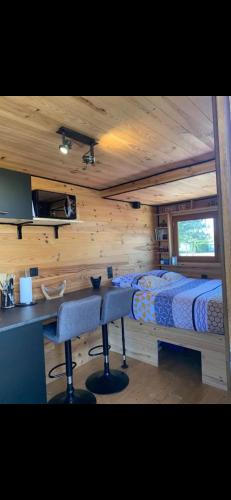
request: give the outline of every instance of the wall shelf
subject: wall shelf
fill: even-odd
[[[50,226],[61,226],[73,224],[83,223],[84,222],[76,219],[73,220],[69,219],[69,220],[64,219],[60,219],[40,218],[36,218],[36,217],[32,219],[34,220],[29,222],[29,225],[33,225]]]
[[[9,220],[5,219],[0,221],[0,224],[5,224],[12,225],[17,227],[17,235],[18,239],[22,240],[22,228],[26,226],[27,227],[39,226],[44,227],[53,227],[54,229],[54,233],[55,239],[59,239],[59,227],[68,226],[72,224],[84,223],[82,222],[84,221],[76,220],[72,220],[41,218],[35,218],[32,220],[22,220],[18,219],[14,220],[13,219]]]
[[[171,215],[168,213],[161,213],[160,214],[158,210],[158,216],[157,225],[155,228],[155,242],[159,244],[157,249],[155,253],[159,261],[159,266],[165,266],[170,265],[172,254],[172,246],[171,223]],[[165,260],[165,258],[168,262],[168,264],[161,264],[161,260]]]

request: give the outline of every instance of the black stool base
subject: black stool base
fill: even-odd
[[[65,392],[61,393],[55,396],[50,400],[49,400],[48,404],[96,404],[96,400],[95,395],[90,392],[85,390],[77,389],[79,390],[74,390],[71,399],[67,392]]]
[[[129,379],[126,374],[118,370],[110,370],[110,374],[105,376],[104,371],[99,371],[92,374],[86,381],[86,385],[87,389],[88,389],[94,393],[99,394],[110,394],[119,392],[126,388],[129,383]]]

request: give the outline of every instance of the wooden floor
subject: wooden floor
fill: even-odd
[[[123,391],[117,394],[104,396],[97,395],[97,403],[100,404],[231,404],[231,393],[216,389],[201,383],[200,353],[188,350],[184,352],[179,352],[163,349],[160,353],[160,366],[157,368],[133,359],[128,359],[129,367],[126,371],[129,376],[130,380],[129,386]],[[74,371],[74,375],[75,387],[81,388],[85,388],[85,381],[88,376],[96,370],[102,368],[103,361],[101,357],[92,360]],[[47,386],[48,400],[53,396],[61,391],[65,390],[65,378],[53,381]],[[121,358],[119,354],[110,353],[111,368],[119,368],[121,363]]]

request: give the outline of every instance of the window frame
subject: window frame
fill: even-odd
[[[179,262],[196,262],[200,263],[207,262],[219,262],[220,258],[220,249],[218,233],[218,215],[216,212],[202,211],[203,212],[193,214],[191,213],[172,217],[173,241],[173,255],[176,255]],[[210,218],[214,219],[214,237],[215,255],[214,257],[204,256],[179,256],[178,228],[178,222],[182,221],[206,219]]]

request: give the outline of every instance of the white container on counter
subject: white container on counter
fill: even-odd
[[[32,288],[32,278],[30,277],[21,277],[20,280],[19,284],[20,294],[20,303],[23,304],[29,304],[33,301]]]

